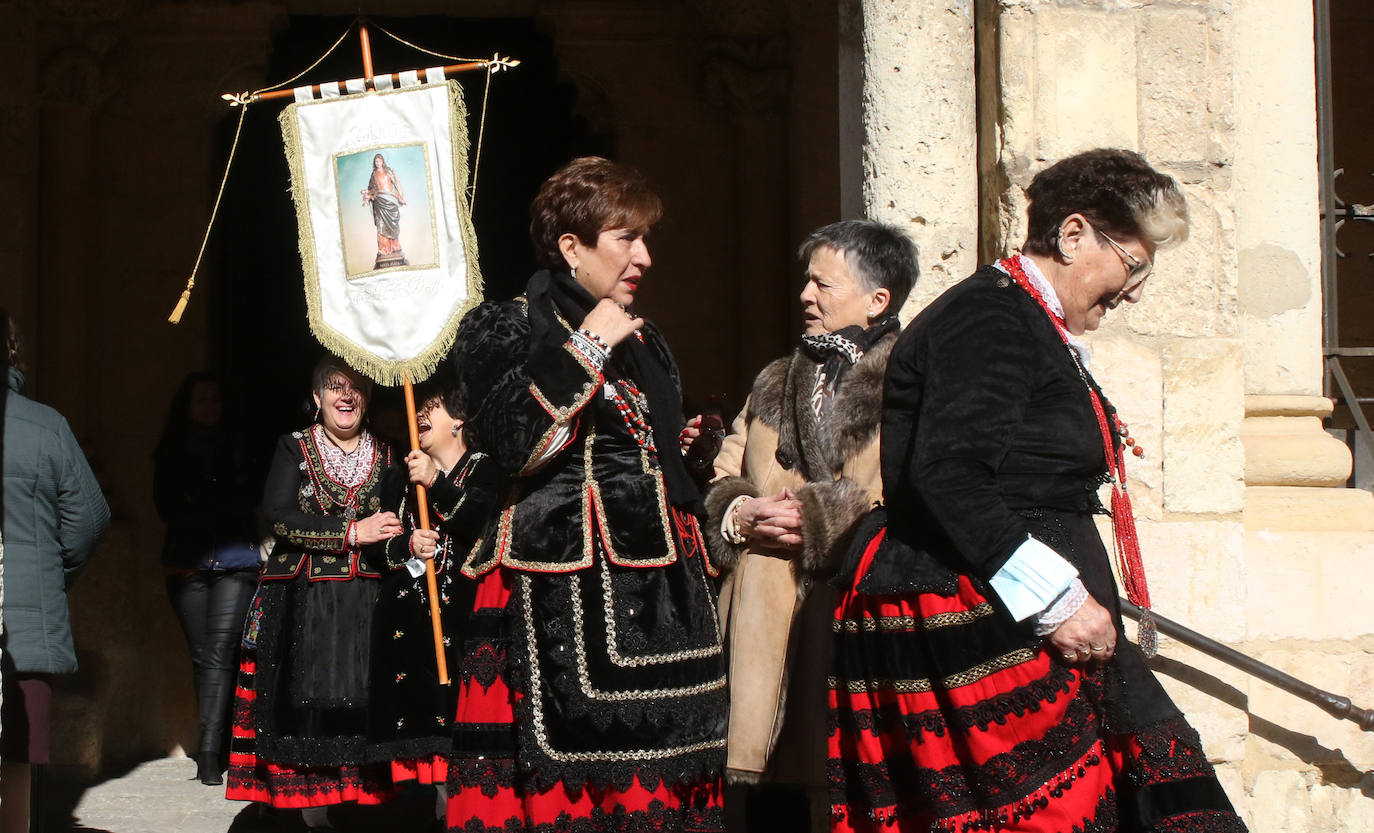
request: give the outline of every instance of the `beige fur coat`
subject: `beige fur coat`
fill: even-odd
[[[744,782],[769,781],[819,787],[825,785],[827,680],[834,592],[825,582],[847,544],[850,528],[881,496],[878,440],[884,372],[897,335],[884,336],[842,379],[828,411],[818,421],[809,403],[818,364],[800,351],[772,363],[759,374],[745,408],[734,422],[715,463],[717,476],[707,497],[707,532],[714,561],[728,573],[721,595],[721,618],[730,659],[730,712],[727,778]],[[802,503],[804,545],[798,554],[729,544],[720,532],[724,512],[738,495],[774,496],[785,487],[795,491]]]

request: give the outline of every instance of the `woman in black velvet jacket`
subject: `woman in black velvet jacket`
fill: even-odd
[[[1111,482],[1115,536],[1128,596],[1148,608],[1148,597],[1124,484],[1125,430],[1089,372],[1087,348],[1078,338],[1122,302],[1138,303],[1157,247],[1187,237],[1186,205],[1176,183],[1131,152],[1097,149],[1064,160],[1040,173],[1030,185],[1029,232],[1023,253],[982,269],[938,298],[911,323],[892,352],[885,384],[881,458],[885,502],[857,537],[836,611],[829,753],[834,830],[1243,831],[1194,733],[1147,668],[1142,650],[1125,639],[1109,558],[1095,527],[1099,487]],[[1142,628],[1141,643],[1152,650],[1149,628]]]
[[[719,829],[726,710],[725,669],[698,515],[703,511],[699,491],[683,464],[684,425],[676,364],[656,328],[628,311],[651,260],[644,239],[662,206],[637,173],[601,158],[582,158],[569,164],[545,182],[532,206],[532,236],[545,270],[533,275],[522,298],[475,308],[461,325],[453,352],[460,398],[468,404],[467,436],[511,478],[511,488],[461,569],[479,581],[463,652],[456,755],[449,768],[450,829],[546,830],[652,829],[666,831]]]

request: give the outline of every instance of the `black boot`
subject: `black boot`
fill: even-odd
[[[224,770],[220,761],[220,754],[216,751],[202,751],[196,755],[197,769],[197,777],[203,785],[216,786],[223,785],[224,781],[223,774]]]

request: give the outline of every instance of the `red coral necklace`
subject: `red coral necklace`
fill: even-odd
[[[1119,419],[1115,420],[1117,431],[1115,436],[1108,418],[1107,404],[1070,342],[1064,319],[1053,311],[1041,293],[1027,276],[1018,256],[1001,259],[998,265],[1034,300],[1054,325],[1057,333],[1074,362],[1080,377],[1084,381],[1099,427],[1112,488],[1111,513],[1115,552],[1128,599],[1142,611],[1136,642],[1147,657],[1153,656],[1157,649],[1156,629],[1150,613],[1151,604],[1127,482],[1125,467],[1125,450],[1128,444],[1133,447],[1135,455],[1140,456],[1144,453],[1133,441],[1119,442],[1116,437],[1128,438],[1128,434]]]

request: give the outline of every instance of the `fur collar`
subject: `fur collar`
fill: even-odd
[[[818,364],[798,348],[791,356],[776,360],[766,367],[756,379],[751,396],[749,420],[757,419],[779,432],[777,458],[786,468],[799,470],[807,480],[830,479],[839,474],[846,460],[858,453],[876,437],[880,424],[884,373],[898,334],[894,333],[881,338],[845,375],[830,407],[822,420],[817,421],[809,401]]]

